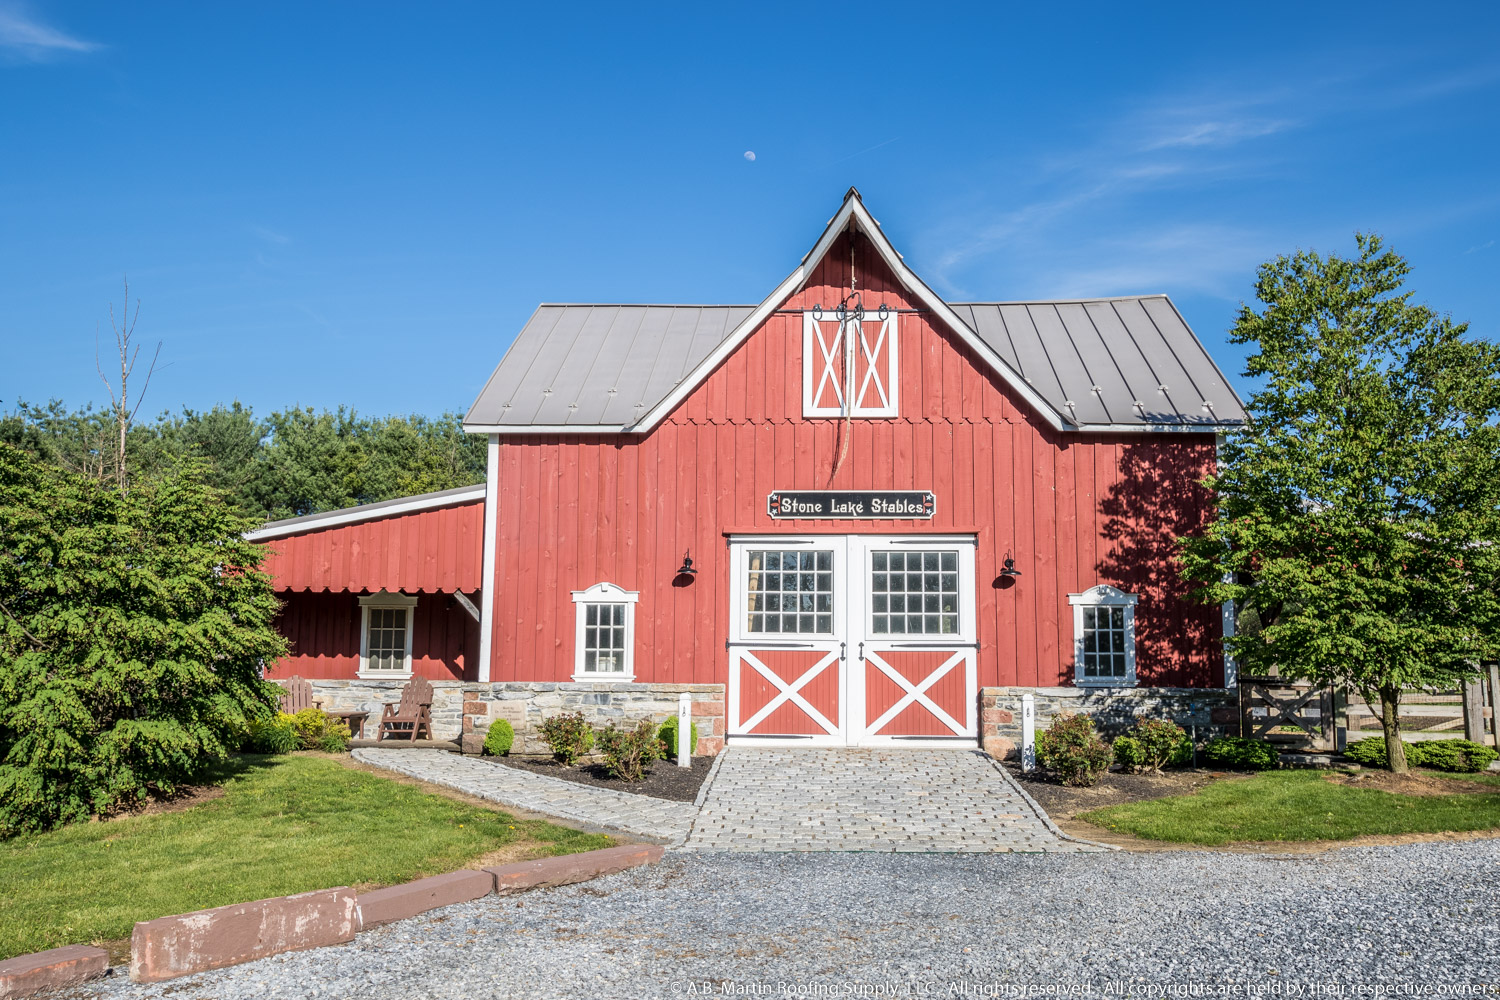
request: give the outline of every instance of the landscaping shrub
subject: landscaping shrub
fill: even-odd
[[[1209,741],[1203,752],[1205,763],[1210,767],[1227,770],[1240,770],[1257,771],[1274,769],[1279,766],[1279,755],[1275,748],[1264,741],[1238,737],[1218,737]]]
[[[127,491],[46,464],[9,445],[0,445],[0,683],[0,837],[41,830],[116,810],[195,781],[244,742],[249,720],[267,715],[282,690],[261,678],[261,665],[284,657],[288,646],[273,626],[278,607],[270,577],[259,569],[266,549],[242,538],[256,524],[230,507],[191,461],[157,478],[134,482]]]
[[[1179,766],[1192,762],[1192,740],[1181,727],[1169,721],[1150,719],[1137,719],[1129,733],[1114,742],[1115,760],[1131,771],[1159,771],[1166,766]],[[1123,758],[1121,754],[1121,741],[1126,741]]]
[[[1408,744],[1408,762],[1419,766],[1453,772],[1476,772],[1484,770],[1499,756],[1494,749],[1466,739],[1449,739]],[[1412,751],[1419,748],[1416,760],[1412,761]]]
[[[351,734],[342,719],[325,715],[319,708],[311,707],[300,711],[294,715],[284,715],[280,717],[288,720],[297,737],[298,744],[301,749],[316,749],[334,753],[347,751]]]
[[[1470,773],[1484,770],[1497,756],[1496,750],[1462,738],[1408,743],[1405,748],[1408,765],[1415,767],[1426,767],[1445,771]],[[1386,768],[1388,763],[1384,736],[1376,736],[1362,739],[1348,745],[1344,752],[1345,756],[1361,765]]]
[[[509,754],[514,742],[514,731],[512,726],[507,720],[501,719],[495,721],[490,725],[483,744],[483,754],[500,756]]]
[[[1091,787],[1107,769],[1112,759],[1111,749],[1094,730],[1092,719],[1085,715],[1058,715],[1046,730],[1036,736],[1036,753],[1039,764],[1058,775],[1065,785]]]
[[[1128,735],[1122,735],[1114,740],[1111,746],[1115,762],[1121,765],[1126,771],[1134,772],[1144,767],[1146,758],[1145,753],[1139,741]]]
[[[654,761],[663,758],[658,731],[649,719],[644,719],[632,729],[620,729],[612,722],[605,728],[597,732],[597,743],[605,759],[605,766],[611,775],[627,782],[642,780]]]
[[[1364,738],[1348,744],[1343,754],[1351,760],[1364,766],[1387,767],[1388,763],[1384,736]],[[1413,748],[1408,746],[1408,759],[1410,764],[1410,755]]]
[[[298,747],[299,741],[298,733],[291,723],[292,716],[280,712],[270,718],[252,720],[248,725],[244,748],[247,752],[276,755],[289,753]]]
[[[594,746],[595,733],[578,711],[545,718],[540,728],[542,737],[552,751],[555,761],[571,766]]]
[[[674,715],[662,723],[658,731],[658,736],[661,743],[662,759],[676,759],[678,751],[678,717]],[[695,753],[698,742],[698,730],[695,722],[690,722],[689,743],[689,757]]]

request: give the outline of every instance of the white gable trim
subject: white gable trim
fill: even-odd
[[[437,495],[423,495],[394,502],[385,502],[308,515],[247,532],[242,536],[249,541],[261,541],[316,531],[338,526],[445,507],[472,503],[486,499],[486,486],[478,485],[461,492],[447,492]]]
[[[921,303],[942,319],[963,342],[981,358],[1052,427],[1057,430],[1080,429],[1078,425],[1063,419],[1016,371],[977,336],[948,305],[911,271],[864,207],[856,190],[851,188],[841,208],[797,269],[766,299],[698,366],[665,398],[626,430],[633,433],[648,432],[679,405],[788,298],[797,291],[846,229],[855,226],[865,233],[895,277],[909,288]],[[514,428],[518,431],[535,432],[533,428]]]

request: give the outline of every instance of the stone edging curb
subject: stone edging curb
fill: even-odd
[[[725,757],[731,751],[727,746],[715,756],[714,762],[699,789],[692,806],[693,810],[693,819],[688,825],[688,829],[678,838],[671,842],[668,846],[674,849],[682,848],[691,837],[709,790]]]
[[[1011,776],[1001,763],[982,751],[976,751],[989,759],[991,764],[1011,787],[1033,810],[1051,832],[1061,839],[1110,851],[1121,850],[1118,846],[1088,840],[1068,834],[1061,830],[1047,813],[1029,794],[1015,778]]]
[[[361,894],[344,887],[235,904],[136,923],[131,940],[130,979],[136,982],[156,982],[239,964],[281,953],[349,942],[360,931],[450,905],[497,894],[507,895],[530,889],[570,884],[660,861],[664,850],[660,845],[630,845],[475,870],[460,870]],[[108,973],[107,953],[98,947],[70,946],[0,961],[0,1000],[10,1000],[44,990],[79,984]]]
[[[0,963],[0,998],[7,999],[28,996],[35,993],[79,984],[105,975],[108,969],[108,960],[106,950],[96,947],[73,945],[15,957]]]

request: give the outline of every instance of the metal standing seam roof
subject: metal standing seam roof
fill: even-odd
[[[1077,427],[1232,426],[1246,419],[1242,405],[1226,379],[1165,294],[1084,300],[949,304],[966,325],[1018,373],[1066,423]],[[611,432],[631,425],[663,400],[757,308],[752,305],[638,305],[542,304],[526,324],[467,414],[465,424],[597,428]]]

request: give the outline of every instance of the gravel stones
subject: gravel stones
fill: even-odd
[[[897,995],[1003,996],[1006,984],[1088,986],[1080,995],[1117,995],[1133,985],[1235,984],[1289,997],[1288,985],[1494,982],[1500,929],[1500,840],[1342,849],[1318,855],[1276,856],[1225,853],[908,855],[859,853],[669,854],[663,863],[572,886],[457,905],[365,933],[348,945],[290,954],[152,987],[114,979],[79,989],[78,995],[104,998],[427,997],[669,997],[689,995],[688,983],[763,984],[772,996],[781,982],[808,995],[861,995],[832,989],[893,984]]]

